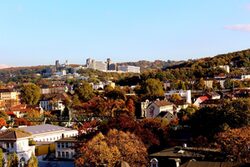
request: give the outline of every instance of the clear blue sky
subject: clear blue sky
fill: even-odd
[[[246,49],[250,48],[250,0],[139,0],[44,0],[40,1],[30,0],[2,0],[0,3],[0,64],[14,65],[19,66],[28,65],[51,64],[58,58],[62,63],[66,60],[72,63],[84,64],[86,58],[91,57],[98,60],[104,60],[109,57],[115,62],[159,59],[164,60],[184,60],[208,56],[213,56],[217,54]]]

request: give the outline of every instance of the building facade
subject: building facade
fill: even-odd
[[[76,138],[70,137],[68,138],[63,138],[59,140],[56,141],[55,156],[58,159],[66,159],[73,160],[75,155],[75,143],[77,142]]]

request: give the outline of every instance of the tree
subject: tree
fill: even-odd
[[[226,79],[224,83],[224,87],[227,89],[232,89],[234,85],[233,86],[233,81],[229,80],[231,79]]]
[[[33,105],[37,104],[40,98],[41,94],[40,86],[39,88],[36,84],[30,83],[22,85],[21,91],[21,95],[22,99],[26,104]]]
[[[29,160],[28,159],[27,167],[38,167],[38,160],[36,156],[32,153],[32,154]]]
[[[229,159],[232,160],[232,159],[237,161],[244,162],[250,162],[250,153],[249,149],[250,145],[250,126],[245,126],[247,127],[244,127],[236,129],[230,129],[224,132],[218,134],[216,138],[217,143],[221,146],[222,151],[223,151],[227,154]]]
[[[122,160],[129,163],[128,164],[132,167],[136,167],[139,166],[141,167],[145,166],[146,167],[148,163],[147,158],[148,154],[147,153],[147,149],[143,143],[135,134],[128,132],[119,131],[115,129],[111,129],[108,133],[106,137],[107,142],[108,140],[108,145],[118,148],[121,155]]]
[[[203,78],[199,78],[201,79],[197,81],[199,82],[196,83],[196,89],[200,90],[204,90],[205,88],[205,82]]]
[[[40,118],[40,116],[41,116],[39,111],[34,109],[32,109],[28,112],[27,113],[26,117],[29,118]]]
[[[119,160],[121,156],[119,151],[117,147],[115,146],[110,146],[108,145],[104,135],[101,133],[99,133],[80,148],[79,153],[80,156],[77,158],[75,162],[76,166],[83,166],[87,164],[93,164],[94,166],[98,166],[106,164],[107,166],[111,167]]]
[[[4,163],[4,156],[3,151],[0,147],[0,167],[3,167]]]
[[[173,102],[177,102],[182,100],[182,98],[179,94],[175,93],[171,95],[170,101]]]
[[[26,116],[24,117],[28,120],[31,119],[31,121],[32,123],[30,124],[35,125],[39,124],[39,122],[33,121],[32,120],[33,119],[37,119],[41,118],[41,115],[39,111],[34,109],[30,109],[32,110],[28,111]]]
[[[126,99],[125,94],[125,92],[123,90],[116,88],[112,90],[106,93],[105,92],[105,96],[109,98],[110,99],[116,100],[119,99],[125,100]]]
[[[157,97],[161,97],[164,96],[164,92],[162,84],[159,79],[154,79],[150,78],[149,80],[148,78],[142,86],[142,92],[146,95],[144,96],[152,99],[153,99]]]
[[[0,118],[3,118],[6,122],[8,120],[8,116],[5,111],[2,111],[1,109],[0,114]]]
[[[85,102],[91,99],[94,95],[93,89],[92,87],[88,82],[84,81],[82,82],[81,82],[79,86],[76,88],[76,92],[80,99],[81,100],[83,100]]]
[[[79,99],[78,95],[74,94],[76,95],[73,95],[72,100],[72,107],[76,107],[81,106],[81,103]]]
[[[15,152],[13,153],[8,155],[7,166],[8,167],[18,167],[19,163],[18,162],[18,157],[16,153]]]
[[[88,164],[92,164],[93,166],[97,166],[106,164],[108,166],[114,166],[117,162],[124,161],[128,162],[131,167],[143,166],[147,166],[147,150],[142,141],[138,137],[133,134],[129,132],[125,132],[119,131],[115,129],[111,129],[106,135],[99,133],[91,139],[84,144],[78,151],[79,151],[78,155],[81,155],[75,160],[76,166],[83,166]]]
[[[7,126],[5,119],[1,118],[0,119],[0,127]]]
[[[126,107],[128,110],[131,116],[135,116],[135,107],[134,100],[131,98],[129,98],[126,102]]]
[[[220,82],[219,82],[215,80],[213,82],[213,89],[216,90],[221,90],[222,88]]]
[[[250,125],[250,98],[241,98],[243,99],[231,100],[221,100],[219,105],[206,107],[200,109],[193,114],[192,114],[190,118],[189,123],[190,124],[194,134],[197,135],[202,135],[211,139],[213,139],[214,135],[219,132],[225,131],[229,128],[238,128]],[[211,125],[211,120],[213,120],[213,122]]]

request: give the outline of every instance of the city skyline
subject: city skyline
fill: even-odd
[[[19,1],[16,0],[12,1],[0,1],[0,65],[21,66],[48,64],[53,64],[55,60],[65,61],[66,60],[73,64],[84,64],[86,59],[90,57],[97,60],[104,61],[107,57],[111,58],[114,62],[122,62],[144,60],[185,60],[211,56],[250,48],[250,24],[249,20],[250,12],[250,3],[246,0],[227,0],[203,2],[196,0],[192,0],[184,2],[162,0],[156,1],[143,0],[133,1],[118,1],[112,0],[102,1],[94,0],[90,2],[84,1],[58,1],[60,0],[36,2],[29,0]]]

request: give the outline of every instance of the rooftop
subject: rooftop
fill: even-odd
[[[31,135],[31,134],[25,131],[18,129],[9,129],[5,131],[4,130],[1,134],[0,132],[0,140],[17,140],[19,138],[23,138],[30,137]]]
[[[68,137],[66,138],[62,138],[56,141],[57,142],[77,142],[77,139],[74,137]]]
[[[238,163],[232,162],[218,162],[202,161],[190,161],[186,163],[185,162],[182,166],[181,164],[181,167],[241,167],[242,165],[242,167],[245,166]]]
[[[49,124],[42,124],[44,125],[29,126],[21,128],[19,129],[23,129],[21,130],[28,132],[32,134],[37,134],[50,132],[59,131],[67,131],[72,130],[72,129],[59,126],[57,126]]]
[[[173,104],[165,100],[158,101],[158,100],[154,102],[158,107],[170,105],[171,105]]]

